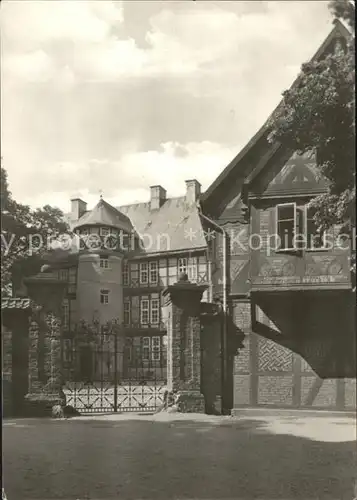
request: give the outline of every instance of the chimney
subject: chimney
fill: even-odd
[[[199,199],[201,192],[201,184],[195,179],[191,180],[187,180],[185,181],[186,185],[186,202],[189,204],[195,204]]]
[[[151,186],[150,189],[151,196],[150,197],[150,210],[156,210],[160,209],[160,208],[166,200],[166,190],[161,186],[159,185],[155,185],[157,186]]]
[[[86,212],[87,208],[87,203],[82,200],[78,198],[73,198],[75,199],[71,199],[71,219],[72,221],[76,221]]]

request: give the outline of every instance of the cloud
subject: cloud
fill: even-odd
[[[67,1],[24,1],[6,0],[2,5],[2,153],[14,197],[32,204],[55,203],[64,208],[74,191],[97,200],[100,189],[118,205],[147,197],[149,184],[163,184],[174,195],[183,193],[185,177],[196,177],[206,187],[259,128],[278,102],[282,91],[292,83],[302,63],[312,56],[332,26],[326,1],[207,2],[120,2],[75,0]]]
[[[225,166],[231,157],[238,152],[228,148],[223,148],[217,144],[206,141],[201,143],[194,143],[182,144],[171,142],[161,144],[159,150],[125,153],[119,161],[92,159],[88,162],[82,164],[78,163],[64,162],[51,165],[43,174],[39,183],[23,198],[23,202],[30,203],[35,199],[39,205],[45,203],[43,192],[52,192],[51,201],[65,211],[69,209],[69,199],[73,197],[79,197],[91,204],[96,203],[101,192],[108,202],[119,205],[145,201],[149,199],[149,185],[162,184],[170,196],[182,196],[185,189],[184,180],[192,178],[193,174],[205,189],[214,179]],[[32,171],[26,171],[21,179],[21,183],[32,184]],[[68,192],[68,179],[71,179],[71,192]]]

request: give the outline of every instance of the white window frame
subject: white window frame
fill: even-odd
[[[313,208],[306,205],[305,204],[304,211],[304,230],[306,241],[306,245],[305,250],[310,251],[319,251],[326,250],[327,243],[326,240],[325,236],[327,231],[323,231],[321,235],[322,245],[318,247],[312,246],[310,246],[311,242],[311,234],[309,239],[308,230],[308,220],[312,218],[308,218],[308,211],[312,209]]]
[[[159,271],[158,262],[156,261],[150,261],[149,264],[149,280],[150,284],[157,284],[158,282],[158,277]],[[154,273],[154,277],[153,275]]]
[[[151,337],[142,337],[142,361],[160,361],[161,357],[161,336],[153,336]]]
[[[148,284],[149,276],[149,269],[148,262],[141,262],[139,266],[139,276],[140,284]],[[143,279],[144,276],[146,276],[147,277]]]
[[[105,269],[109,269],[109,258],[107,257],[102,257],[104,256],[100,257],[100,268]]]
[[[158,325],[160,322],[160,299],[158,298],[150,298],[150,324],[153,325]],[[153,319],[154,313],[157,313],[157,320],[155,320]],[[155,305],[155,307],[152,306]]]
[[[129,279],[130,281],[129,274],[129,263],[124,263],[123,266],[123,271],[122,275],[123,281],[123,286],[128,286],[129,284]]]
[[[151,338],[149,337],[142,337],[141,356],[143,361],[150,361],[151,347]],[[143,354],[147,352],[147,356]]]
[[[140,301],[140,324],[143,325],[148,325],[150,322],[150,300],[145,298],[144,300],[143,297]],[[144,311],[147,315],[147,318],[144,322],[143,318],[143,315]],[[145,304],[145,307],[143,307],[143,304]]]
[[[155,336],[151,337],[151,360],[154,361],[160,361],[161,357],[161,337],[159,336]]]
[[[188,261],[187,257],[180,257],[177,262],[178,270],[178,276],[183,273],[187,274],[188,266]]]
[[[103,305],[108,305],[109,303],[109,297],[110,291],[105,289],[106,290],[102,289],[104,290],[100,290],[100,303]]]
[[[198,273],[198,261],[197,257],[190,257],[188,260],[187,272],[188,278],[189,281],[193,281],[193,282],[197,281]]]
[[[131,304],[130,299],[126,299],[124,300],[123,313],[123,319],[124,325],[130,325],[131,323]],[[127,317],[128,321],[125,321],[125,318],[127,314]]]
[[[281,203],[276,205],[275,210],[275,218],[276,216],[275,225],[275,232],[278,237],[279,235],[279,230],[278,232],[279,222],[279,208],[282,207],[293,206],[294,208],[294,222],[293,237],[293,241],[296,236],[297,232],[297,206],[295,202],[289,202],[285,203]],[[277,251],[283,251],[281,252],[290,251],[294,251],[298,248],[297,247],[293,245],[292,247],[282,247],[280,243],[280,245],[278,249],[277,247]]]

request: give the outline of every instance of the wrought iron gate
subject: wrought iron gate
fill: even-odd
[[[95,335],[75,334],[62,340],[63,390],[66,396],[66,404],[72,406],[81,413],[126,412],[153,412],[163,405],[166,388],[166,350],[164,336],[130,337],[124,337],[114,333],[100,333]]]

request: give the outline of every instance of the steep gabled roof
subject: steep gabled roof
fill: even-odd
[[[129,231],[133,228],[128,217],[122,213],[117,209],[105,201],[101,198],[97,204],[92,210],[85,213],[74,225],[74,229],[85,226],[91,226],[95,225],[108,226],[121,229],[125,229]]]
[[[268,118],[263,125],[247,144],[220,174],[201,197],[201,200],[203,204],[207,203],[209,199],[215,192],[223,182],[227,181],[228,177],[239,168],[242,161],[260,141],[265,142],[267,146],[276,148],[276,145],[269,145],[267,139],[269,131],[269,123],[272,117],[283,103],[283,99]],[[351,36],[350,32],[343,23],[336,19],[334,22],[334,27],[317,51],[311,59],[311,62],[319,60],[325,54],[331,43],[334,39],[342,37],[348,40]],[[299,84],[301,76],[299,75],[291,86],[291,89],[295,87]],[[260,172],[265,164],[264,162],[260,161],[259,169],[257,169],[256,173]],[[270,156],[268,151],[266,156]]]
[[[187,203],[185,197],[167,199],[158,210],[150,211],[150,202],[118,207],[119,211],[127,215],[131,222],[136,232],[143,237],[142,242],[145,247],[144,252],[148,254],[152,253],[180,251],[187,251],[206,247],[206,241],[204,237],[202,225],[196,205]]]

